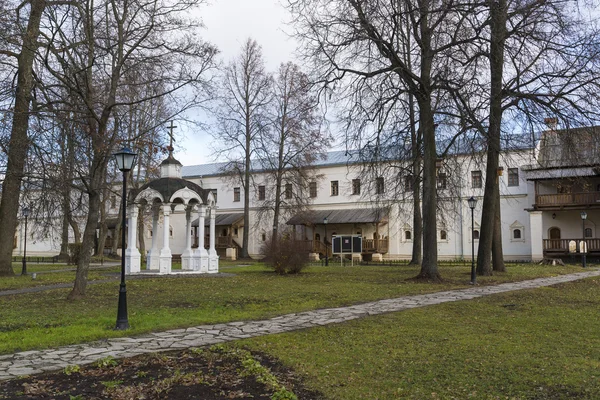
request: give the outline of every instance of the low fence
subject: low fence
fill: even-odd
[[[27,256],[25,260],[29,263],[58,263],[59,261],[59,256],[49,256],[45,257],[39,256]],[[12,258],[12,262],[20,262],[24,259],[23,258],[22,256],[13,256]]]

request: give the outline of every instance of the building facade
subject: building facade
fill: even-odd
[[[580,128],[569,130],[550,130],[543,132],[536,146],[503,152],[497,177],[500,186],[501,227],[505,260],[539,260],[543,258],[568,255],[573,241],[578,244],[584,238],[589,255],[600,253],[600,240],[596,226],[600,219],[600,128]],[[361,161],[357,152],[333,151],[313,166],[307,182],[283,182],[281,192],[284,205],[277,230],[287,232],[296,240],[305,242],[308,253],[320,255],[331,254],[332,235],[349,235],[362,237],[364,258],[410,259],[414,237],[412,187],[414,180],[400,162],[386,162],[383,168],[373,168]],[[242,246],[244,229],[249,231],[249,255],[254,258],[261,258],[263,246],[273,231],[273,219],[270,207],[275,188],[269,173],[256,167],[250,192],[249,226],[244,226],[243,187],[226,173],[224,163],[183,166],[182,177],[211,192],[216,201],[216,246],[221,258],[235,258]],[[473,240],[477,254],[480,216],[484,191],[485,167],[483,154],[454,154],[438,162],[438,190],[437,251],[440,259],[471,259]],[[146,249],[152,248],[152,235],[165,237],[164,230],[169,228],[169,244],[172,255],[184,254],[189,234],[195,248],[203,245],[208,248],[208,238],[198,237],[200,230],[198,219],[192,221],[192,230],[178,229],[186,224],[185,212],[174,209],[166,228],[161,218],[153,226],[152,219],[140,214],[144,221],[144,232],[138,232],[146,241]],[[471,209],[466,201],[472,196],[478,200],[473,212],[474,220],[472,233]],[[28,250],[52,253],[52,249],[28,245]],[[19,254],[22,240],[18,237],[15,254]],[[293,202],[303,198],[301,207]]]

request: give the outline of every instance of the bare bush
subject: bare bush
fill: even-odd
[[[274,241],[272,236],[265,243],[262,248],[262,252],[265,256],[264,260],[267,267],[271,268],[277,273],[282,275],[289,274],[296,274],[301,272],[308,264],[308,253],[301,242],[293,240],[287,232],[276,236]]]

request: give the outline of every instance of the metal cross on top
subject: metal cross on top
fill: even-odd
[[[167,148],[169,152],[169,156],[172,156],[172,154],[174,150],[173,144],[174,138],[173,132],[174,128],[177,128],[177,126],[174,126],[173,121],[170,121],[170,126],[167,128],[169,129],[170,143],[168,147]]]

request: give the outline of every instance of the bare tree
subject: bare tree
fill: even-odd
[[[188,17],[190,11],[202,1],[182,0],[166,3],[147,3],[136,0],[121,2],[106,0],[98,3],[89,1],[66,6],[49,14],[47,28],[44,32],[43,61],[53,83],[48,88],[61,88],[76,97],[77,108],[73,110],[83,121],[81,143],[89,144],[89,160],[85,169],[78,172],[87,197],[88,208],[74,287],[69,296],[70,300],[85,296],[88,267],[95,240],[103,188],[111,154],[121,142],[126,141],[116,123],[115,114],[119,107],[146,102],[159,97],[168,97],[180,109],[198,101],[197,96],[186,101],[182,96],[186,94],[180,89],[187,88],[193,96],[206,95],[206,71],[211,68],[215,49],[192,35],[199,26],[198,22]],[[133,100],[124,93],[129,86],[124,77],[137,69],[157,71],[150,75],[138,74],[137,87],[152,85],[163,88],[157,93],[140,92]]]
[[[269,123],[267,115],[272,96],[271,86],[272,79],[265,69],[261,46],[254,40],[248,39],[243,45],[239,56],[226,67],[222,78],[220,98],[216,114],[218,125],[214,133],[215,138],[218,142],[218,152],[229,160],[226,170],[232,176],[239,181],[244,192],[244,225],[242,251],[241,257],[246,259],[249,255],[248,250],[250,221],[249,216],[252,167],[251,161],[255,153],[258,139],[268,128]]]
[[[322,83],[328,87],[345,84],[347,79],[366,81],[376,76],[393,76],[402,84],[396,86],[396,94],[403,92],[413,94],[418,110],[419,129],[423,140],[422,155],[423,199],[422,203],[423,223],[423,247],[428,250],[424,253],[419,278],[436,280],[440,279],[437,265],[436,194],[436,161],[437,157],[435,123],[434,119],[435,109],[440,107],[437,99],[444,99],[435,93],[446,86],[450,77],[459,78],[447,64],[446,54],[472,37],[471,29],[462,16],[466,7],[452,7],[453,2],[420,0],[387,1],[375,0],[366,1],[348,0],[327,1],[323,0],[298,1],[287,0],[294,15],[297,32],[306,48],[305,55],[313,61]],[[405,47],[405,38],[408,33],[412,38],[410,49]]]
[[[269,183],[274,183],[273,195],[265,197],[258,208],[259,221],[263,214],[272,213],[273,223],[272,237],[276,238],[283,212],[296,213],[305,209],[309,203],[309,198],[306,194],[304,188],[308,187],[308,182],[316,177],[309,167],[317,160],[324,157],[329,144],[329,139],[323,132],[323,120],[319,113],[318,104],[307,76],[294,64],[289,62],[280,65],[273,83],[273,101],[269,109],[270,129],[260,137],[257,148],[257,158],[264,169]]]
[[[42,15],[47,4],[46,0],[32,0],[22,3],[16,10],[17,18],[24,7],[29,4],[30,8],[25,30],[20,38],[21,44],[17,54],[10,49],[0,49],[0,54],[17,59],[17,84],[15,93],[11,133],[7,151],[8,160],[2,188],[3,195],[0,201],[0,225],[6,234],[0,235],[0,275],[13,275],[12,264],[13,239],[17,224],[17,217],[19,206],[19,195],[25,167],[29,145],[29,140],[27,132],[29,123],[31,101],[34,84],[33,69],[36,50],[38,46],[38,40]]]

